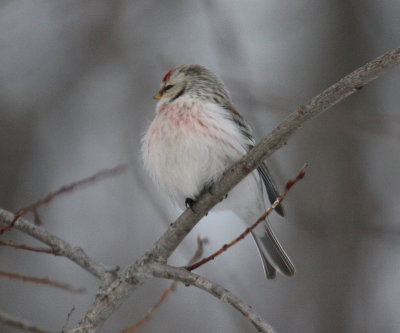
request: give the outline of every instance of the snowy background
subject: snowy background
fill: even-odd
[[[351,71],[399,44],[400,4],[398,0],[339,1],[317,0],[281,1],[150,1],[102,0],[90,1],[62,0],[5,1],[0,2],[0,207],[14,212],[61,186],[124,162],[132,164],[131,172],[59,198],[39,211],[45,228],[75,245],[82,246],[89,255],[105,264],[125,266],[145,252],[179,214],[154,187],[142,169],[140,157],[140,138],[154,115],[155,102],[152,98],[163,76],[170,68],[183,63],[198,63],[210,68],[222,78],[230,90],[235,104],[253,127],[258,139],[266,135],[293,110]],[[201,267],[198,272],[230,289],[250,304],[279,332],[398,332],[400,325],[400,96],[400,71],[396,68],[307,125],[288,141],[288,145],[273,155],[268,162],[281,189],[306,161],[309,165],[307,176],[290,194],[285,203],[286,219],[272,218],[273,227],[297,268],[296,277],[266,281],[252,239],[246,239],[213,262]],[[73,326],[92,303],[99,281],[66,259],[0,247],[0,269],[29,275],[44,276],[87,288],[87,294],[75,295],[51,288],[0,278],[0,310],[31,321],[46,329],[60,331],[72,306],[77,306],[70,321]],[[140,332],[253,332],[254,328],[234,309],[200,290],[180,286]],[[192,232],[171,258],[170,263],[184,266],[195,250],[197,235],[208,236],[207,254],[243,231],[243,224],[230,213],[210,214]],[[143,316],[171,282],[162,280],[150,280],[133,294],[102,328],[99,332],[118,332]],[[1,238],[38,245],[34,240],[14,231]],[[18,332],[1,324],[0,332]]]

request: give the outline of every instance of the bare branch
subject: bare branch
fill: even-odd
[[[251,233],[259,224],[265,220],[267,216],[269,216],[272,212],[284,199],[292,187],[305,176],[305,165],[298,174],[294,180],[289,180],[287,183],[284,191],[258,220],[251,226],[245,229],[246,230],[233,240],[209,256],[196,263],[194,263],[185,268],[189,271],[191,271],[214,259],[219,255],[226,251],[231,247]]]
[[[288,181],[284,191],[267,210],[252,226],[248,228],[236,238],[211,255],[196,263],[197,260],[202,256],[203,248],[203,243],[200,237],[198,237],[198,248],[195,254],[189,263],[189,266],[185,269],[191,271],[212,260],[217,256],[228,250],[231,247],[244,238],[262,222],[263,222],[268,215],[282,202],[292,187],[305,176],[305,172],[306,164],[298,174],[295,179]],[[171,286],[164,291],[160,298],[152,308],[147,313],[144,317],[120,333],[131,333],[135,331],[150,320],[154,312],[158,309],[168,296],[171,293],[176,289],[177,283],[177,278],[171,285]],[[208,292],[219,298],[222,298],[220,294],[215,293],[217,289],[215,284],[209,281],[208,286],[212,285],[212,287],[207,289]],[[233,301],[232,305],[240,311],[241,307],[234,305],[238,303]],[[254,323],[257,329],[260,329],[259,323],[252,322]],[[246,317],[250,319],[250,315],[241,311]],[[186,278],[185,281],[179,280],[188,285]],[[236,301],[242,302],[240,299],[236,298]],[[269,323],[264,322],[265,325],[269,326]],[[222,292],[228,292],[230,291],[223,290]],[[171,273],[168,278],[172,278]],[[221,291],[224,288],[219,287]],[[262,319],[261,317],[257,315],[260,319]],[[169,265],[168,268],[172,268]]]
[[[49,194],[44,198],[39,200],[32,204],[18,211],[15,215],[0,208],[0,223],[7,225],[3,228],[0,228],[0,235],[5,232],[9,231],[14,227],[23,232],[35,238],[51,247],[53,254],[65,256],[101,280],[108,283],[115,278],[115,270],[107,269],[104,265],[97,263],[86,255],[82,249],[77,247],[73,247],[61,239],[49,233],[45,229],[21,219],[23,215],[29,212],[34,212],[36,225],[40,220],[38,216],[37,209],[63,194],[69,193],[83,186],[86,186],[109,177],[115,176],[124,172],[128,169],[127,165],[121,164],[114,168],[102,170],[91,176],[62,187],[56,191]],[[39,251],[26,247],[21,247],[13,246],[21,249],[25,249],[40,252],[46,252],[41,250]]]
[[[67,317],[61,331],[61,333],[64,333],[66,331],[66,327],[67,327],[71,318],[72,314],[75,310],[75,306],[73,306],[70,311],[67,315]]]
[[[193,209],[187,209],[166,231],[149,251],[133,264],[125,269],[124,274],[114,281],[97,296],[94,303],[80,323],[81,327],[91,326],[99,327],[129,295],[133,290],[151,276],[144,266],[155,261],[165,262],[180,243],[204,215],[214,206],[239,182],[257,167],[261,162],[284,144],[290,136],[294,134],[306,121],[315,117],[378,77],[385,71],[400,63],[400,47],[381,56],[361,67],[336,83],[311,100],[309,104],[300,108],[293,113],[245,156],[226,171],[220,181],[213,186],[210,192],[204,193],[194,205]]]
[[[148,265],[154,277],[178,280],[182,282],[186,285],[192,285],[201,289],[222,300],[222,301],[231,305],[251,321],[258,331],[262,332],[271,333],[275,332],[273,328],[268,323],[263,320],[261,316],[254,311],[250,306],[246,305],[243,301],[228,290],[213,282],[201,276],[188,271],[182,268],[178,268],[159,263],[152,263]]]
[[[54,333],[49,331],[38,328],[35,326],[25,321],[18,318],[16,318],[2,312],[0,312],[0,323],[14,328],[19,329],[25,332],[38,333]]]
[[[12,241],[4,241],[0,240],[0,246],[5,246],[14,248],[19,249],[35,252],[51,254],[57,256],[61,255],[55,252],[51,249],[42,247],[34,247],[23,244],[19,244]]]
[[[150,320],[154,313],[159,308],[169,295],[170,294],[175,291],[178,283],[178,281],[174,281],[162,294],[161,296],[151,309],[139,320],[127,328],[120,332],[123,333],[131,333],[135,331],[141,327]]]
[[[167,230],[160,238],[152,249],[147,253],[151,257],[160,258],[160,260],[164,260],[169,257],[180,243],[204,215],[213,207],[222,200],[225,195],[237,184],[252,171],[265,159],[278,149],[283,146],[290,137],[307,121],[315,117],[328,109],[360,89],[381,75],[387,70],[400,64],[400,47],[377,58],[356,70],[339,81],[315,97],[305,106],[300,107],[285,120],[238,162],[236,163],[226,171],[220,181],[214,184],[209,192],[204,193],[195,203],[191,209],[187,209],[181,215]]]
[[[114,279],[115,271],[107,268],[103,265],[94,261],[94,260],[87,256],[85,252],[80,247],[73,247],[68,243],[52,234],[43,228],[35,225],[21,218],[20,218],[15,221],[15,227],[16,229],[25,233],[47,245],[56,253],[69,259],[74,262],[93,275],[103,281],[108,282],[112,281]],[[14,214],[0,208],[0,223],[11,224],[14,218]]]
[[[128,166],[122,164],[110,169],[106,169],[102,170],[91,176],[70,184],[62,186],[61,188],[54,192],[50,193],[45,197],[26,207],[19,210],[15,215],[14,219],[4,228],[0,228],[0,235],[11,230],[13,227],[17,219],[29,212],[33,212],[35,216],[35,224],[39,225],[41,224],[39,216],[37,210],[39,207],[49,203],[51,201],[57,197],[64,194],[73,192],[75,190],[83,186],[86,186],[109,177],[115,176],[124,172],[128,169]]]
[[[23,275],[17,273],[13,273],[4,271],[0,271],[0,276],[12,279],[20,280],[24,282],[30,282],[40,284],[44,284],[50,286],[67,291],[73,293],[80,294],[85,292],[85,288],[76,288],[71,286],[71,285],[48,279],[47,277],[45,278],[41,278]]]
[[[145,324],[145,323],[149,321],[154,313],[162,304],[170,294],[176,290],[179,281],[174,281],[162,294],[158,301],[155,304],[146,314],[145,316],[141,318],[141,319],[122,331],[120,333],[131,333],[135,331]],[[204,249],[204,245],[207,244],[208,240],[207,238],[202,238],[198,235],[197,241],[197,245],[198,245],[197,249],[195,253],[189,262],[189,266],[194,263],[202,257]]]

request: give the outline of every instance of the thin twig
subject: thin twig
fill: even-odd
[[[61,331],[61,333],[64,333],[66,329],[66,328],[68,325],[71,318],[72,314],[75,310],[75,306],[72,306],[72,307],[70,311],[67,315],[67,317]]]
[[[76,288],[68,284],[48,279],[49,278],[41,278],[29,276],[22,275],[17,273],[13,273],[4,271],[0,271],[0,276],[12,279],[20,280],[25,282],[29,282],[48,285],[53,287],[67,291],[72,293],[81,294],[85,292],[85,288]]]
[[[2,312],[0,312],[0,323],[23,331],[25,332],[38,333],[54,333],[49,331],[42,329],[41,329],[33,325],[32,324],[20,319],[9,315]]]
[[[106,169],[102,170],[91,176],[70,184],[63,186],[54,192],[49,193],[47,196],[21,209],[15,214],[14,218],[11,223],[3,228],[0,228],[0,235],[11,230],[14,226],[16,221],[25,214],[29,212],[35,212],[35,220],[38,224],[40,220],[37,211],[39,207],[49,203],[51,201],[57,197],[63,194],[70,193],[77,189],[94,183],[95,182],[114,176],[118,175],[124,172],[128,169],[128,165],[122,164],[110,169]]]
[[[141,319],[122,331],[120,333],[132,333],[138,329],[150,320],[152,316],[155,312],[162,304],[171,293],[175,291],[179,282],[178,281],[174,281],[162,294],[158,300],[152,308],[148,310],[148,312]],[[207,244],[208,240],[207,238],[201,238],[199,235],[197,238],[197,249],[195,253],[189,262],[189,265],[195,262],[200,259],[204,251],[204,245]]]
[[[23,244],[19,244],[12,241],[4,241],[0,240],[0,246],[4,246],[11,247],[18,249],[42,253],[52,254],[56,256],[60,256],[60,254],[51,249],[42,247],[34,247]]]
[[[123,333],[131,333],[137,330],[138,329],[150,320],[154,313],[154,312],[158,310],[158,309],[170,294],[176,289],[178,282],[179,281],[174,281],[162,294],[161,296],[151,309],[149,309],[147,313],[141,319],[122,331],[120,332]]]
[[[205,258],[198,262],[191,265],[186,268],[189,272],[214,259],[219,255],[226,251],[231,247],[251,233],[258,225],[266,219],[270,214],[284,199],[292,187],[305,176],[305,169],[308,165],[305,165],[298,174],[295,179],[292,179],[287,182],[285,189],[283,192],[267,210],[253,225],[249,227],[242,233],[236,238],[227,244],[222,247],[211,255]]]

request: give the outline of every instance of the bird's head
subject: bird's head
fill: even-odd
[[[198,65],[182,65],[168,71],[163,78],[159,92],[153,97],[156,99],[166,103],[170,103],[181,97],[188,97],[218,104],[225,105],[230,103],[230,97],[221,80],[213,73],[205,67]]]

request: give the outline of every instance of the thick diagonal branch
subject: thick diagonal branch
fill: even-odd
[[[400,47],[379,57],[356,70],[325,90],[314,98],[306,105],[299,108],[294,112],[238,162],[228,169],[218,183],[214,184],[210,192],[204,193],[194,205],[191,209],[187,209],[168,229],[157,242],[154,248],[147,252],[149,256],[163,259],[168,258],[184,238],[204,215],[213,207],[222,200],[225,195],[237,184],[258,166],[261,162],[286,143],[289,137],[293,135],[305,122],[315,117],[330,108],[350,95],[357,91],[392,67],[399,65],[400,61]]]
[[[151,276],[146,271],[145,266],[155,261],[165,262],[180,243],[204,215],[214,206],[238,183],[251,172],[266,158],[286,143],[287,139],[292,135],[308,120],[315,117],[355,92],[376,78],[389,69],[400,64],[400,47],[379,57],[356,70],[333,85],[314,98],[305,106],[301,107],[293,113],[237,163],[227,170],[221,180],[213,186],[210,193],[204,193],[194,205],[193,209],[187,209],[167,230],[159,239],[152,248],[133,264],[125,269],[124,273],[99,295],[95,299],[93,306],[89,310],[80,324],[83,327],[90,326],[94,329],[82,331],[93,331],[103,323],[129,295],[131,291]]]

